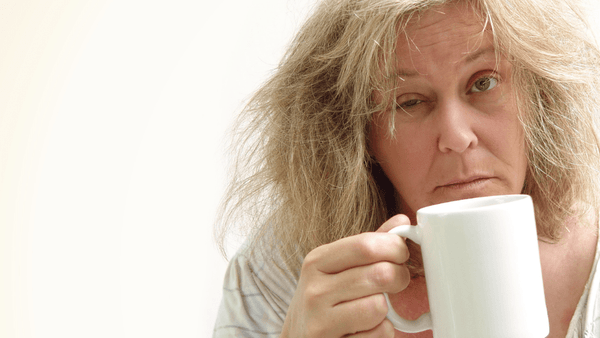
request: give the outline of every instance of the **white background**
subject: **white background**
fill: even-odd
[[[226,263],[211,238],[215,214],[225,186],[225,155],[226,131],[245,100],[274,69],[294,31],[305,16],[311,0],[240,0],[226,1],[180,0],[0,0],[0,278],[0,337],[211,337]]]
[[[0,0],[0,337],[207,337],[212,334],[226,262],[220,255],[211,237],[216,210],[225,186],[225,151],[226,131],[245,100],[276,66],[287,43],[315,0],[9,0]]]

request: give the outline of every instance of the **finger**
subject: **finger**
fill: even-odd
[[[370,232],[348,237],[326,245],[317,248],[309,253],[305,258],[303,269],[314,268],[323,273],[330,274],[338,273],[354,267],[362,266],[384,261],[398,264],[402,264],[408,259],[409,255],[408,249],[403,238],[393,234],[383,233],[374,233]]]
[[[359,338],[377,338],[381,337],[386,338],[393,338],[395,335],[395,330],[392,323],[387,319],[386,319],[379,324],[379,325],[372,329],[367,331],[359,332],[355,334],[349,335],[346,337]]]
[[[405,215],[401,214],[399,214],[392,217],[385,222],[380,227],[376,232],[388,232],[392,229],[398,226],[403,225],[410,225],[411,223],[410,219]]]
[[[333,309],[334,318],[344,318],[343,325],[338,326],[336,336],[340,336],[373,330],[383,321],[386,319],[388,308],[387,303],[383,294],[376,294],[336,305]]]
[[[329,284],[329,287],[337,287],[338,292],[331,294],[330,302],[337,304],[364,297],[385,292],[392,293],[398,293],[405,289],[410,284],[410,273],[407,266],[386,262],[380,262],[374,264],[353,268],[331,276],[325,283]],[[339,285],[345,286],[340,288]]]

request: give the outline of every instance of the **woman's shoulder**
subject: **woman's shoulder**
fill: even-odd
[[[597,216],[589,217],[585,216],[571,220],[565,224],[561,238],[557,243],[540,242],[540,256],[544,281],[544,287],[550,322],[551,336],[563,336],[581,328],[582,323],[580,319],[591,289],[591,280],[595,274],[597,262],[598,233]]]
[[[223,286],[223,295],[215,329],[215,336],[244,336],[250,332],[259,333],[267,335],[278,335],[285,319],[286,313],[297,285],[297,279],[274,249],[257,245],[248,239],[230,260],[225,276]]]
[[[588,225],[588,226],[581,231],[578,238],[583,241],[583,252],[581,255],[591,256],[593,257],[584,291],[580,299],[570,324],[567,338],[587,337],[600,337],[600,327],[597,325],[600,324],[600,269],[598,269],[598,264],[600,260],[600,245],[598,223],[598,216],[596,215]]]
[[[247,239],[231,260],[229,269],[233,268],[237,270],[239,277],[245,277],[250,276],[257,282],[280,294],[293,293],[297,285],[298,273],[294,268],[297,262],[286,262],[281,252],[276,245],[271,245]],[[301,257],[295,257],[295,259],[301,262]]]

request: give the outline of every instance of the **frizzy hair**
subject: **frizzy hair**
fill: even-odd
[[[274,74],[254,95],[239,116],[233,140],[235,161],[231,182],[223,204],[216,229],[217,239],[223,250],[226,236],[234,228],[241,227],[251,234],[255,245],[278,250],[293,271],[297,270],[300,258],[316,247],[358,233],[375,230],[396,211],[393,189],[370,154],[368,138],[372,115],[388,106],[392,96],[376,104],[372,98],[375,90],[386,92],[393,85],[394,51],[399,32],[409,20],[425,10],[449,2],[441,0],[325,0],[319,4],[295,38]],[[600,104],[599,52],[587,33],[583,17],[568,0],[462,0],[470,3],[493,34],[496,51],[506,56],[514,67],[513,79],[528,151],[529,166],[524,191],[534,198],[539,236],[551,241],[559,241],[561,227],[567,217],[575,216],[574,204],[597,208],[599,153],[594,111]]]

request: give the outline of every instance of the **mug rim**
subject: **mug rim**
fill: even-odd
[[[428,215],[439,214],[441,213],[446,214],[463,213],[467,211],[481,211],[504,205],[530,199],[532,198],[528,195],[524,194],[508,194],[506,195],[498,195],[478,197],[458,200],[451,201],[432,205],[424,207],[418,210],[416,214]]]

